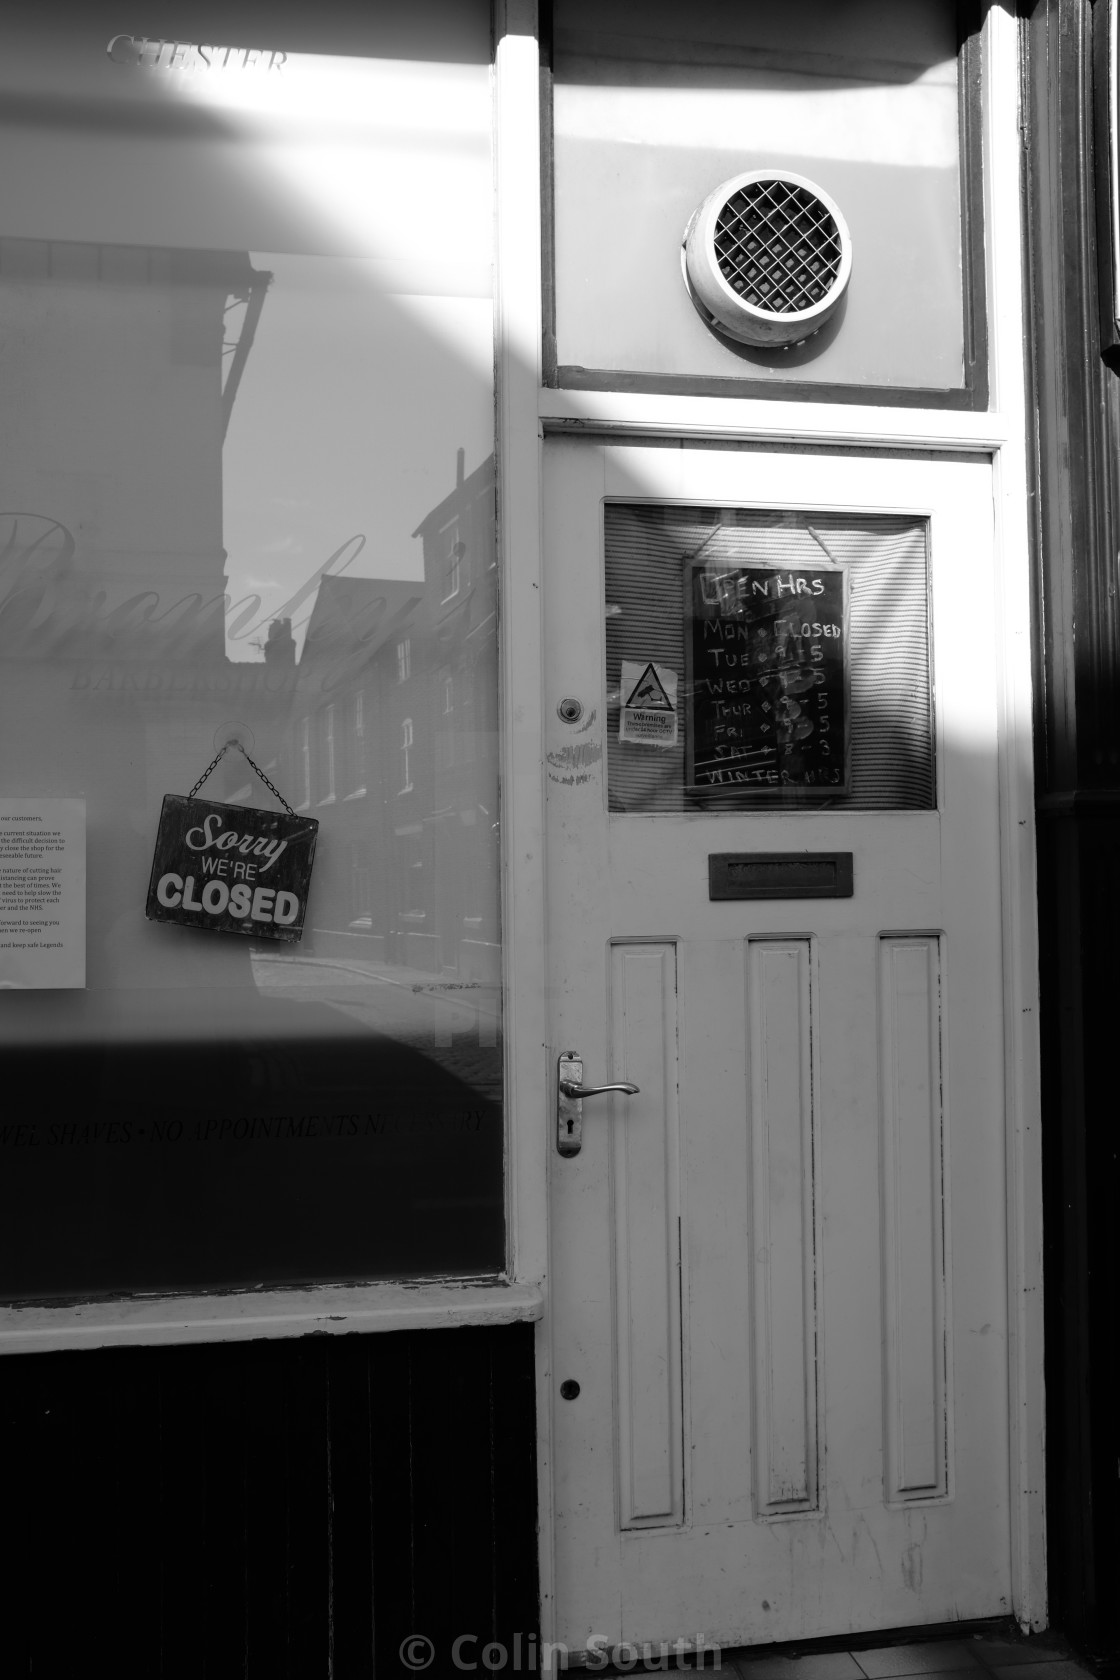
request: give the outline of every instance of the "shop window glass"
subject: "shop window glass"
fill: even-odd
[[[398,8],[250,3],[235,10],[171,4],[128,18],[96,0],[79,7],[45,1],[0,23],[0,338],[4,346],[0,467],[0,800],[81,799],[86,815],[86,987],[28,988],[0,963],[5,1128],[0,1136],[0,1298],[76,1296],[499,1271],[504,1264],[497,830],[497,789],[491,261],[490,18],[485,0],[423,0]],[[227,739],[237,739],[297,812],[320,821],[303,938],[291,944],[146,921],[145,901],[163,795],[186,794]],[[469,656],[490,727],[438,772],[430,747],[443,699],[435,672]],[[216,801],[279,809],[238,750],[226,753],[201,792]],[[481,557],[473,590],[459,586],[453,620],[439,620],[449,585],[447,530]]]
[[[443,595],[443,602],[451,600],[459,594],[462,580],[462,566],[465,546],[460,539],[457,525],[452,525],[444,535],[447,546],[447,558],[445,564],[445,579]]]
[[[366,794],[365,756],[365,717],[364,694],[360,689],[353,697],[348,761],[349,777],[348,798],[357,798]]]
[[[320,803],[333,802],[336,796],[335,777],[335,721],[334,706],[325,707],[321,715],[322,736],[321,787]]]
[[[401,784],[400,793],[409,793],[413,791],[412,770],[412,756],[414,743],[413,722],[412,718],[405,718],[401,725]]]
[[[311,800],[311,786],[310,719],[305,716],[298,720],[297,731],[297,749],[295,766],[300,793],[297,809],[304,810],[309,807]]]

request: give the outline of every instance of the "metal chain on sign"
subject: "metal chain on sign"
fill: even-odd
[[[218,752],[189,792],[186,798],[193,798],[224,756],[232,747],[241,752],[257,776],[278,800],[290,816],[295,817],[296,813],[266,774],[256,763],[238,739],[230,738]]]

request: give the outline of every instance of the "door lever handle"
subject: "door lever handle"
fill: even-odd
[[[584,1098],[612,1092],[619,1092],[629,1095],[638,1094],[640,1088],[631,1082],[623,1081],[597,1086],[585,1086],[582,1082],[584,1070],[582,1058],[568,1051],[558,1058],[557,1117],[557,1148],[562,1157],[571,1158],[580,1152],[582,1145],[582,1102]]]
[[[560,1081],[560,1090],[566,1098],[578,1100],[610,1092],[622,1092],[630,1095],[639,1094],[640,1088],[635,1084],[628,1082],[611,1083],[592,1087],[579,1084],[567,1079]]]

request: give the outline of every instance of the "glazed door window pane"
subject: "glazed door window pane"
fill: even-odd
[[[925,810],[936,808],[927,521],[898,515],[852,515],[609,501],[604,508],[609,806],[615,812],[805,808]],[[656,738],[658,697],[644,707],[633,689],[649,665],[664,688],[676,680],[677,727]],[[651,715],[645,738],[629,725],[631,715]]]

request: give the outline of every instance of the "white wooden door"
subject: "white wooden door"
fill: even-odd
[[[552,1159],[551,1278],[556,1637],[574,1651],[607,1642],[764,1642],[1005,1614],[1010,1606],[1003,1086],[992,480],[988,463],[750,449],[618,446],[564,438],[547,442],[545,492],[548,760],[548,939],[553,1055],[579,1053],[588,1085],[629,1078],[641,1094],[586,1100],[581,1153]],[[931,669],[920,680],[932,705],[934,788],[925,809],[798,808],[609,810],[606,744],[619,728],[618,694],[607,695],[605,626],[620,609],[604,592],[604,519],[614,506],[740,510],[796,515],[805,526],[903,514],[925,533]],[[854,896],[716,902],[709,897],[709,854],[852,853]],[[874,652],[850,642],[852,692],[872,693],[894,658],[888,589]],[[682,613],[682,595],[652,583],[649,624]],[[691,727],[682,670],[679,727]],[[574,722],[559,715],[561,700],[579,702]]]

